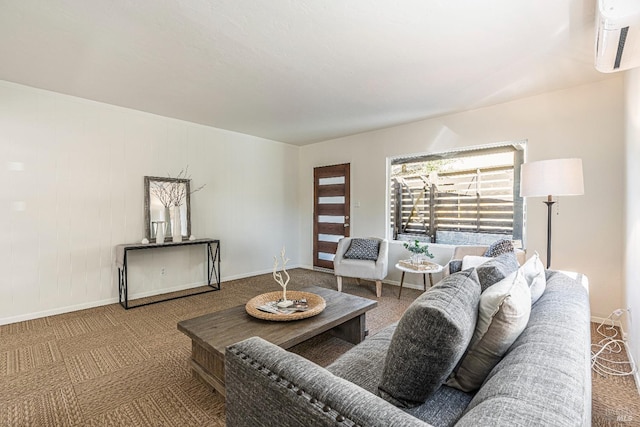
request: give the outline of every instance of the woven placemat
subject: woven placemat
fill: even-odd
[[[397,263],[403,267],[418,271],[425,272],[432,271],[437,272],[443,269],[441,265],[424,260],[419,263],[421,264],[415,264],[410,261],[412,260],[401,260]]]
[[[312,293],[299,291],[287,291],[287,298],[293,300],[306,299],[309,306],[309,310],[287,314],[278,314],[265,312],[257,309],[257,307],[269,302],[276,301],[282,297],[282,291],[277,291],[259,295],[253,298],[247,303],[245,307],[248,314],[259,319],[275,321],[290,321],[302,319],[314,316],[323,311],[326,306],[326,301],[320,296]]]

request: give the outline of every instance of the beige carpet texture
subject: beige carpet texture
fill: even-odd
[[[179,321],[243,304],[256,295],[281,289],[269,274],[223,283],[220,291],[208,293],[127,310],[117,304],[0,326],[0,426],[225,426],[224,400],[192,376],[189,367],[191,341],[175,327]],[[640,398],[632,377],[602,377],[593,373],[593,426],[640,426]],[[403,288],[402,299],[397,299],[399,287],[385,285],[377,307],[366,314],[370,334],[399,319],[408,306],[422,291]],[[325,334],[294,347],[293,351],[325,367],[353,345]],[[288,289],[296,290],[309,285],[337,288],[332,274],[301,269],[290,270],[291,280]],[[375,300],[375,283],[363,281],[358,285],[354,279],[345,279],[342,291]]]

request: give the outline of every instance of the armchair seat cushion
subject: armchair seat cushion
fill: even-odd
[[[374,261],[362,260],[355,260],[343,259],[339,269],[335,269],[335,271],[339,272],[341,276],[352,277],[367,280],[379,280],[378,274],[377,274]]]

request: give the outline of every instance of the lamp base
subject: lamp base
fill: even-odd
[[[548,200],[543,202],[547,205],[548,213],[547,236],[547,259],[546,268],[549,269],[551,262],[551,225],[552,211],[552,207],[556,202],[552,200],[551,196],[548,196]]]

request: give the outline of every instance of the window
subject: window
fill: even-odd
[[[519,186],[520,166],[524,161],[525,142],[510,143],[444,153],[405,157],[391,159],[389,172],[390,180],[390,206],[391,236],[397,240],[415,240],[458,245],[489,244],[501,238],[507,238],[522,243],[524,217],[522,200],[519,196]]]

